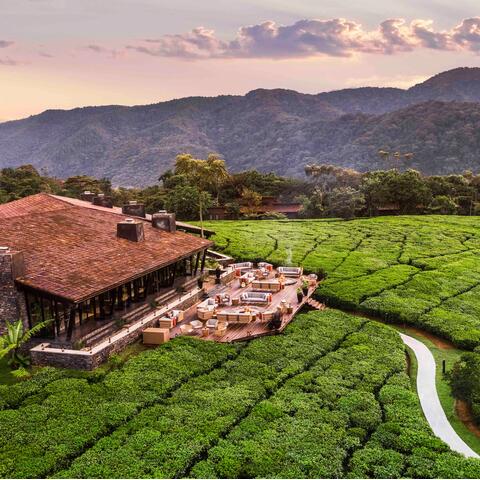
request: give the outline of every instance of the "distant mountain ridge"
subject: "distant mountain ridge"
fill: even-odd
[[[256,89],[243,96],[192,97],[149,105],[129,107],[119,106],[85,107],[67,111],[49,110],[29,118],[0,124],[0,167],[30,163],[60,177],[81,174],[109,177],[115,185],[142,185],[154,183],[161,172],[170,167],[177,153],[188,152],[201,156],[213,151],[222,154],[233,172],[251,168],[287,175],[301,175],[305,164],[318,162],[335,164],[363,170],[386,167],[385,162],[378,156],[378,149],[414,153],[412,166],[426,173],[446,173],[480,169],[480,68],[458,68],[435,76],[408,89],[368,87],[342,90],[311,95],[283,89]]]

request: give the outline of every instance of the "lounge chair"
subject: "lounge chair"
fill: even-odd
[[[197,320],[194,320],[190,322],[191,327],[194,329],[199,329],[203,327],[203,323],[201,321]]]
[[[180,331],[182,335],[188,335],[192,333],[193,331],[193,329],[191,325],[189,324],[182,324],[184,325],[180,325]]]
[[[219,320],[211,318],[213,319],[209,319],[206,323],[206,327],[209,328],[216,328]]]
[[[224,336],[227,330],[228,322],[219,322],[214,332],[214,335],[218,337]]]

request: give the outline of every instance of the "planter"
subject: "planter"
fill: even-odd
[[[297,293],[297,302],[300,303],[303,301],[303,297],[304,297],[303,293]]]

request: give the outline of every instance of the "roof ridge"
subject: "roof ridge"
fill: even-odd
[[[71,197],[67,197],[58,195],[50,194],[46,194],[57,200],[67,204],[72,208],[79,208],[103,212],[119,216],[128,217],[133,215],[127,215],[122,212],[120,207],[116,206],[110,207],[112,208],[95,205],[90,202],[83,200]],[[142,219],[146,221],[150,221],[146,218]],[[143,218],[141,217],[135,217],[138,218]]]

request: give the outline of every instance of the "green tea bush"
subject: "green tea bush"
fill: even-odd
[[[182,386],[165,402],[146,409],[111,435],[98,441],[95,446],[74,461],[70,468],[62,472],[58,476],[70,478],[101,477],[139,477],[176,478],[188,475],[190,469],[204,453],[208,451],[259,403],[273,396],[283,384],[309,370],[318,360],[337,347],[347,335],[361,328],[364,321],[338,312],[300,315],[287,329],[284,335],[257,339],[244,348],[235,360],[227,363],[206,375],[193,379]],[[267,415],[276,415],[273,410]]]
[[[193,377],[206,373],[236,355],[238,347],[186,338],[179,338],[160,348],[144,352],[128,361],[123,368],[112,372],[101,381],[92,383],[86,378],[63,377],[60,372],[58,379],[52,381],[53,373],[47,373],[48,380],[40,388],[39,384],[45,376],[22,383],[17,387],[34,394],[27,398],[18,408],[0,410],[0,477],[19,477],[24,478],[45,477],[58,469],[72,458],[80,454],[97,440],[136,415],[141,409],[160,401]],[[13,405],[19,403],[18,396],[9,402]],[[33,382],[32,387],[28,389],[29,382]]]
[[[258,403],[247,416],[208,452],[207,456],[192,467],[190,475],[197,478],[398,478],[405,476],[436,478],[441,474],[448,478],[457,476],[457,469],[470,479],[479,473],[480,462],[469,460],[450,452],[447,446],[433,435],[422,414],[415,393],[411,391],[410,380],[403,372],[405,365],[404,348],[397,334],[387,327],[369,321],[359,330],[346,337],[336,350],[319,359],[311,369],[287,380],[272,396]],[[436,458],[440,459],[440,468],[436,463]]]
[[[219,249],[242,260],[266,260],[276,264],[303,265],[305,270],[325,275],[326,279],[317,290],[317,297],[329,305],[375,315],[391,322],[408,323],[430,331],[451,341],[461,347],[471,349],[480,345],[480,302],[476,294],[480,289],[480,233],[476,217],[435,216],[380,217],[350,221],[324,220],[296,220],[253,222],[210,222],[207,227],[217,232],[213,238]]]

